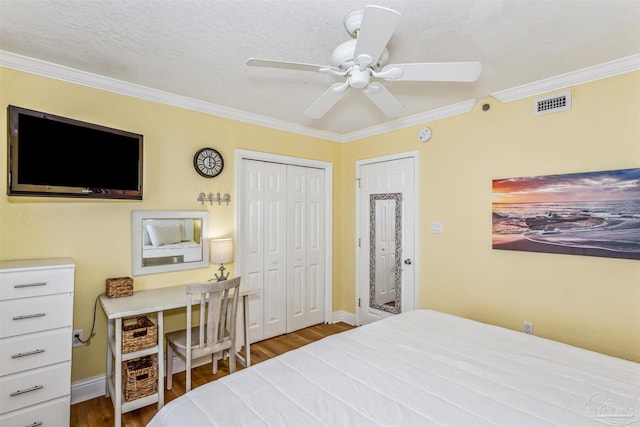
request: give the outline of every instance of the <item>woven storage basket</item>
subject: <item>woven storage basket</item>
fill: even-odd
[[[106,279],[106,294],[108,298],[129,296],[133,295],[133,279],[130,277],[118,277],[116,278],[110,278]]]
[[[155,346],[157,342],[157,327],[147,316],[140,316],[135,318],[135,323],[129,324],[123,323],[122,330],[122,353],[128,353],[144,349]]]
[[[146,356],[141,358],[135,359],[122,363],[122,369],[123,389],[125,401],[129,401],[153,394],[157,391],[158,366],[154,358],[150,356]]]

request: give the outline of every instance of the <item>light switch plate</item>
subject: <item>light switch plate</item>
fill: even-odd
[[[434,234],[442,234],[443,230],[443,226],[441,222],[432,222],[431,225],[431,233]]]

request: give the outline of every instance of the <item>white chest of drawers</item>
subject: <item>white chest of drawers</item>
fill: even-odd
[[[70,394],[73,300],[75,266],[70,258],[0,261],[0,426],[7,427],[68,426],[70,421]]]

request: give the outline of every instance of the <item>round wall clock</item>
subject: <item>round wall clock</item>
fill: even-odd
[[[224,165],[223,159],[220,153],[214,149],[210,148],[202,148],[195,153],[193,161],[195,170],[202,176],[206,178],[214,178],[222,172]]]

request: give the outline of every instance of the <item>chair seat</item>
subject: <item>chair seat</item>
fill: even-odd
[[[172,343],[175,351],[182,355],[186,355],[186,340],[187,342],[186,330],[180,330],[169,333],[165,335],[168,342]],[[196,355],[198,351],[199,341],[199,326],[191,327],[191,345],[192,355]],[[221,350],[229,347],[228,345],[220,344]],[[209,349],[209,353],[211,352]],[[206,352],[203,354],[207,354]]]
[[[181,330],[177,331],[171,332],[165,335],[167,340],[172,342],[177,349],[186,350],[186,330]],[[199,345],[199,327],[195,327],[191,328],[191,337],[192,349]]]

